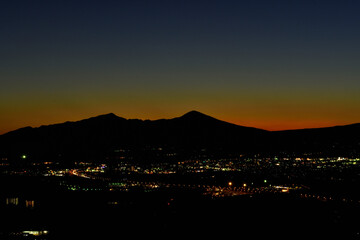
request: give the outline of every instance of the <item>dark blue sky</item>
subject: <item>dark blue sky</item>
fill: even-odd
[[[187,111],[195,109],[225,120],[240,124],[271,129],[278,129],[319,126],[360,122],[360,80],[360,47],[360,1],[354,1],[209,1],[17,1],[0,2],[0,77],[1,81],[0,98],[0,133],[25,125],[36,125],[78,119],[112,111],[121,116],[156,119],[177,116]]]

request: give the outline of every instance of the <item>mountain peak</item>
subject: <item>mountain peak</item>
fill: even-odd
[[[97,117],[92,117],[88,119],[83,120],[81,121],[92,120],[113,120],[124,119],[118,116],[113,113],[107,113],[109,114],[104,114],[96,116]]]
[[[107,113],[109,114],[104,114],[97,117],[101,117],[114,118],[118,118],[118,116],[113,113]]]
[[[196,120],[211,119],[216,119],[212,117],[197,111],[193,110],[181,116],[180,119]]]
[[[193,110],[191,111],[186,113],[182,116],[180,117],[209,117],[209,116],[195,110]]]

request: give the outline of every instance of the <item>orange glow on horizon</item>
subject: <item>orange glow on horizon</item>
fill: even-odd
[[[270,120],[262,119],[257,119],[237,120],[229,118],[229,120],[225,120],[225,118],[217,118],[221,120],[238,125],[248,127],[253,127],[270,131],[296,130],[297,129],[322,128],[338,126],[347,125],[353,124],[358,122],[345,122],[342,120],[327,120],[323,119],[311,120],[285,120],[280,118],[278,119],[268,119]]]
[[[318,119],[316,120],[285,120],[280,118],[278,119],[256,119],[244,118],[244,120],[239,120],[230,117],[212,114],[203,113],[220,120],[234,124],[247,127],[253,127],[270,131],[292,130],[295,129],[314,128],[331,127],[341,125],[346,125],[355,123],[357,122],[344,122],[340,120],[335,120],[331,121]],[[14,115],[6,118],[0,119],[0,126],[4,126],[0,130],[0,134],[2,134],[21,128],[29,126],[34,127],[39,127],[43,125],[49,125],[61,123],[68,121],[77,121],[107,113],[102,112],[93,112],[89,114],[80,113],[76,114],[72,113],[53,115],[44,115],[40,114],[36,115],[29,114],[21,116]],[[145,115],[137,117],[136,112],[132,113],[127,116],[115,112],[116,116],[132,119],[136,118],[145,120],[146,119],[154,120],[161,119],[169,119],[181,116],[183,114],[172,116],[164,116],[160,113],[153,117]]]

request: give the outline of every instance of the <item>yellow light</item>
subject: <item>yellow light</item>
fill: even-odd
[[[243,187],[246,187],[248,185],[245,183],[244,182]]]
[[[233,183],[231,181],[227,183],[229,184],[227,185],[232,186]]]
[[[44,235],[46,235],[50,232],[46,230],[42,231],[34,231],[30,230],[32,231],[22,231],[23,234],[37,236]]]
[[[27,208],[34,208],[35,204],[35,201],[33,200],[25,200],[25,204]]]
[[[28,157],[25,155],[20,156],[23,158],[21,159],[26,159]]]

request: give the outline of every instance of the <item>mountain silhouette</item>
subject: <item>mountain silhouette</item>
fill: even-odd
[[[213,120],[218,120],[212,117],[197,111],[193,110],[194,111],[189,111],[191,112],[186,113],[182,116],[180,118],[184,119],[197,120],[195,119],[202,120],[207,120],[205,119],[210,120],[210,119]]]
[[[6,158],[12,161],[22,161],[21,156],[27,155],[26,160],[37,161],[91,161],[108,159],[152,162],[157,161],[190,159],[237,156],[245,154],[271,154],[276,155],[305,154],[330,155],[356,155],[360,153],[360,124],[326,128],[278,131],[270,131],[249,127],[241,126],[222,121],[197,111],[192,111],[178,117],[171,119],[150,120],[126,119],[111,113],[73,122],[68,122],[35,128],[27,127],[10,132],[0,136],[0,158]]]

